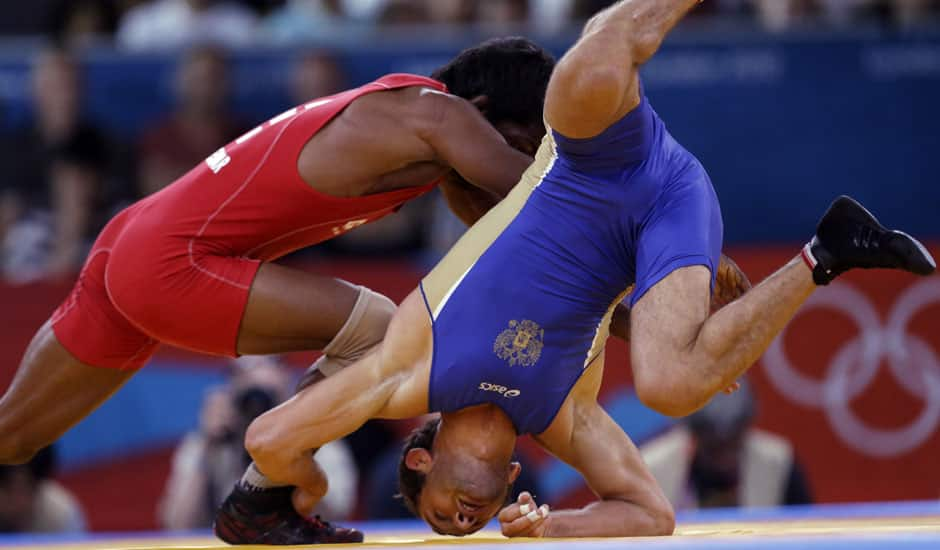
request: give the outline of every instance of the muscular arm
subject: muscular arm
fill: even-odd
[[[577,406],[570,430],[549,431],[536,438],[547,450],[579,471],[589,486],[598,496],[599,500],[580,509],[552,511],[545,523],[543,537],[605,537],[670,535],[674,528],[674,520],[671,506],[643,462],[637,449],[623,431],[595,401],[589,406]]]
[[[415,291],[402,302],[391,321],[383,343],[364,357],[336,374],[306,387],[288,401],[258,417],[249,427],[245,439],[246,448],[260,471],[275,483],[296,486],[313,495],[322,496],[324,475],[310,458],[310,451],[350,433],[372,418],[409,418],[426,413],[430,346],[430,321],[420,293]]]
[[[420,130],[420,135],[430,146],[439,160],[450,167],[472,187],[468,187],[461,182],[452,180],[445,185],[445,196],[456,214],[470,225],[491,207],[508,194],[531,163],[531,157],[511,147],[495,128],[487,121],[476,107],[463,99],[435,92],[427,91],[422,99],[431,113],[428,124]],[[455,209],[454,198],[459,204]]]
[[[250,425],[245,438],[246,448],[260,471],[271,480],[277,483],[297,486],[313,494],[322,492],[323,477],[311,460],[311,450],[349,434],[367,421],[384,413],[402,375],[389,375],[380,368],[380,349],[339,373],[307,387],[286,402],[259,417]]]
[[[640,103],[637,67],[652,57],[669,31],[700,0],[622,0],[592,18],[586,25],[580,40],[561,60],[553,73],[546,96],[545,115],[549,125],[562,135],[572,138],[593,138],[635,108]]]
[[[457,177],[448,177],[439,187],[451,211],[468,226],[473,225],[503,198],[483,189],[468,185]]]

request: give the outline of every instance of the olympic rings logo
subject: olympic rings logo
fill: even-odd
[[[821,380],[806,376],[795,369],[784,349],[786,329],[775,339],[763,357],[766,373],[777,390],[792,401],[810,408],[822,408],[833,430],[847,445],[860,452],[875,457],[884,458],[902,455],[924,443],[940,424],[940,359],[933,348],[921,337],[908,333],[907,328],[914,315],[930,303],[940,302],[940,279],[930,277],[906,289],[897,300],[885,324],[881,320],[871,301],[861,292],[845,284],[835,284],[814,294],[799,312],[804,313],[814,308],[827,308],[845,312],[860,328],[859,334],[840,348],[829,365],[825,378]],[[898,429],[883,429],[869,426],[855,415],[849,405],[851,401],[865,391],[872,382],[884,358],[893,376],[904,390],[924,403],[923,411],[912,423]]]

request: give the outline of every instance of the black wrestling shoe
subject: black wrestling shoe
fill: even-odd
[[[318,517],[314,519],[304,518],[294,510],[291,499],[294,487],[287,487],[250,491],[237,484],[218,511],[214,523],[214,531],[217,537],[230,544],[300,545],[342,543],[358,543],[363,541],[363,534],[357,530],[334,526]]]
[[[903,270],[920,275],[928,275],[936,270],[936,262],[921,243],[906,233],[895,230],[889,230],[882,226],[874,216],[860,204],[847,196],[840,196],[832,204],[818,224],[816,236],[803,248],[802,256],[813,271],[813,278],[817,285],[827,285],[837,276],[852,268],[890,268]]]

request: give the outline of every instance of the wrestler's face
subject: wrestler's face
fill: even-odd
[[[435,444],[434,456],[425,449],[415,449],[411,452],[425,453],[423,466],[415,469],[425,469],[425,483],[418,499],[417,513],[439,534],[462,536],[477,532],[496,516],[505,503],[509,489],[521,470],[519,463],[501,464],[488,463],[460,453],[451,453],[446,450],[439,450]]]

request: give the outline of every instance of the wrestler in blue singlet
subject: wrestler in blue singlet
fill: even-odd
[[[572,140],[550,130],[532,166],[512,193],[469,231],[420,286],[433,321],[433,361],[429,391],[430,410],[447,412],[483,403],[495,403],[509,415],[519,433],[540,433],[548,427],[578,378],[604,348],[611,311],[630,285],[636,284],[629,301],[631,306],[661,279],[681,266],[706,265],[714,278],[722,243],[722,223],[717,197],[701,163],[673,139],[645,97],[637,108],[596,138]]]

